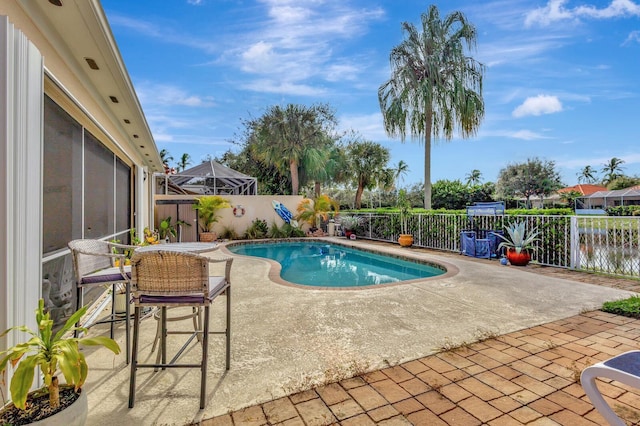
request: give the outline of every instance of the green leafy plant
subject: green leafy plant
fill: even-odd
[[[188,226],[192,225],[182,220],[179,220],[172,224],[172,217],[168,216],[167,218],[161,220],[158,230],[159,235],[160,239],[165,239],[170,236],[177,238],[177,227],[183,225]]]
[[[319,196],[314,200],[305,197],[297,206],[297,214],[296,218],[297,220],[306,222],[313,227],[320,228],[321,220],[328,220],[330,211],[336,212],[339,210],[339,206],[337,202],[332,200],[328,195],[324,194]]]
[[[411,205],[407,197],[406,190],[403,189],[399,191],[397,205],[399,211],[401,228],[401,234],[409,234],[408,224],[408,220],[412,213]]]
[[[640,318],[640,296],[632,296],[628,298],[620,300],[606,302],[603,304],[602,311],[610,313],[624,316],[634,318]]]
[[[267,224],[265,220],[259,219],[255,219],[246,231],[246,239],[262,239],[267,237],[269,229]]]
[[[516,222],[508,226],[504,226],[507,232],[507,236],[496,234],[503,240],[498,247],[500,249],[504,247],[508,249],[513,249],[518,253],[524,251],[536,249],[535,248],[534,242],[540,241],[537,237],[539,233],[535,227],[530,232],[526,232],[525,222]]]
[[[0,373],[3,379],[8,363],[17,367],[11,380],[10,387],[13,403],[18,409],[26,410],[26,399],[33,382],[35,371],[39,367],[42,373],[49,396],[49,403],[52,408],[59,407],[59,384],[56,374],[59,370],[65,378],[67,385],[73,386],[77,392],[87,379],[88,367],[84,355],[79,349],[80,344],[90,346],[101,345],[117,354],[121,353],[117,343],[113,340],[104,336],[100,336],[85,338],[65,337],[66,334],[78,330],[86,331],[86,328],[75,327],[76,322],[86,313],[86,306],[75,312],[54,336],[53,331],[54,322],[44,308],[44,299],[40,299],[36,311],[36,320],[39,330],[35,332],[25,326],[19,326],[13,327],[3,332],[0,337],[7,335],[10,331],[15,330],[27,333],[33,336],[27,341],[16,345],[0,353]]]
[[[200,224],[202,232],[211,232],[213,224],[217,222],[219,218],[218,211],[222,209],[231,207],[230,201],[218,195],[214,195],[212,196],[202,196],[197,198],[198,202],[193,207],[198,213],[198,215],[202,222]]]

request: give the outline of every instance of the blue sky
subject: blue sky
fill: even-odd
[[[219,156],[230,147],[229,140],[242,129],[241,120],[260,116],[271,105],[328,103],[335,108],[342,130],[350,129],[391,149],[390,167],[404,159],[410,170],[402,185],[423,181],[423,145],[410,139],[403,143],[385,136],[377,98],[377,88],[390,77],[389,51],[403,40],[401,22],[407,21],[419,26],[419,17],[431,3],[411,0],[101,0],[159,149],[167,149],[176,160],[186,151],[197,165],[206,155]],[[484,181],[495,181],[501,168],[534,157],[555,161],[566,185],[577,184],[577,173],[587,164],[599,171],[611,157],[623,158],[626,175],[640,175],[640,1],[624,0],[503,0],[497,1],[457,0],[436,2],[442,16],[456,10],[463,12],[478,30],[478,45],[474,57],[486,66],[484,84],[485,118],[475,138],[435,142],[432,151],[432,180],[464,178],[473,169],[481,170]]]

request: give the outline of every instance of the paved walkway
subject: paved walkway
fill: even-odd
[[[597,311],[593,311],[499,336],[490,336],[484,341],[447,348],[440,353],[329,384],[203,421],[204,426],[235,425],[482,425],[599,425],[606,424],[585,395],[579,382],[580,371],[587,366],[629,350],[640,348],[640,321]],[[600,388],[619,416],[629,424],[640,424],[640,392],[615,382],[599,383]],[[550,268],[529,266],[531,272],[632,291],[640,291],[640,282]]]

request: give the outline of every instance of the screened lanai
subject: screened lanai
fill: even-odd
[[[191,193],[215,195],[257,195],[257,179],[249,176],[225,166],[215,161],[206,161],[194,167],[175,174],[171,174],[159,175],[157,179],[159,188],[158,186],[156,193],[160,194],[179,193]]]
[[[584,205],[589,208],[600,208],[616,206],[631,205],[636,205],[640,204],[640,186],[633,186],[633,187],[617,190],[603,191],[599,191],[582,198]]]

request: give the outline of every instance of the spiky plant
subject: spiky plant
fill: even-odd
[[[536,249],[534,243],[539,240],[537,237],[539,233],[535,227],[528,234],[526,231],[525,221],[522,222],[517,222],[505,227],[508,235],[506,236],[497,234],[503,241],[499,244],[498,248],[506,247],[508,249],[513,249],[518,253],[524,251]]]

